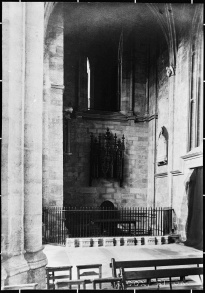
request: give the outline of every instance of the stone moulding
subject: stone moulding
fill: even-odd
[[[51,83],[51,88],[59,89],[64,90],[65,88],[65,86],[61,84],[57,84]]]
[[[27,261],[26,260],[23,255],[18,255],[1,262],[2,263],[2,269],[6,275],[7,277],[11,277],[17,275],[15,274],[27,273],[29,269],[29,265]]]
[[[170,172],[173,176],[177,176],[185,174],[181,172],[183,171],[177,170],[173,170],[175,171],[170,171]]]
[[[48,262],[46,256],[41,249],[40,251],[36,252],[26,252],[25,257],[25,258],[27,261],[29,265],[30,269],[34,270],[39,268],[44,267],[46,266]]]
[[[148,122],[154,119],[158,119],[158,114],[147,115],[147,114],[143,116],[135,116],[137,115],[133,116],[135,120],[135,123],[140,122]]]
[[[203,152],[202,145],[199,145],[201,146],[195,148],[189,152],[184,155],[180,157],[182,161],[181,168],[181,170],[178,170],[180,169],[170,171],[170,172],[172,176],[176,176],[185,175],[187,169],[191,169],[203,166]],[[154,175],[156,176],[154,177],[159,178],[168,176],[168,173],[166,172],[162,173],[158,173]]]
[[[123,114],[120,112],[115,112],[88,110],[86,111],[76,111],[75,115],[77,116],[75,117],[82,118],[88,120],[110,121],[123,122],[127,123],[132,120],[136,123],[141,122],[148,122],[154,119],[158,119],[158,114],[146,115],[148,114],[146,114],[142,116],[137,115],[127,116]]]
[[[156,179],[157,178],[163,178],[168,176],[168,172],[164,172],[162,173],[158,173],[154,175]]]
[[[203,152],[202,145],[198,146],[200,147],[197,147],[186,154],[180,157],[185,161],[194,160],[200,160],[200,164],[201,163],[203,158]],[[199,163],[199,167],[200,165]]]
[[[87,110],[89,111],[81,111],[83,112],[78,111],[76,112],[76,116],[78,117],[82,117],[83,119],[92,120],[112,121],[123,122],[127,122],[127,120],[126,116],[119,112],[114,112],[91,110]]]
[[[182,175],[185,174],[187,169],[191,169],[204,166],[203,165],[203,146],[201,143],[201,145],[193,149],[184,155],[181,156],[182,165],[181,167],[182,171],[180,171],[174,172],[173,170],[172,175]],[[178,174],[176,173],[178,172]],[[180,173],[182,174],[179,174]]]

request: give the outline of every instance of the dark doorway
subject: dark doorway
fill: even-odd
[[[106,209],[111,209],[109,210],[113,209],[114,211],[114,204],[110,201],[107,200],[103,202],[100,206],[101,208]]]
[[[185,245],[193,247],[202,250],[203,246],[203,169],[204,168],[200,167],[199,168],[195,168],[190,178],[190,179],[187,191],[188,197],[188,214],[186,226],[186,230],[187,240],[185,241]]]

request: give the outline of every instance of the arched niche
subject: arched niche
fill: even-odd
[[[159,133],[157,145],[157,162],[158,166],[165,165],[167,164],[168,160],[168,134],[167,129],[163,126],[162,126]]]

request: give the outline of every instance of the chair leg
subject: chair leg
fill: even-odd
[[[100,266],[99,269],[99,278],[102,278],[102,266]],[[103,284],[99,283],[99,289],[102,289],[102,285]]]
[[[171,277],[169,278],[170,280],[170,288],[172,291],[172,288]]]
[[[181,282],[185,282],[185,276],[181,276],[180,279]]]

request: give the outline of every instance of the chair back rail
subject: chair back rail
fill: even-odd
[[[99,267],[103,265],[101,264],[89,264],[87,265],[78,265],[77,267],[81,269],[97,268],[99,268]]]

